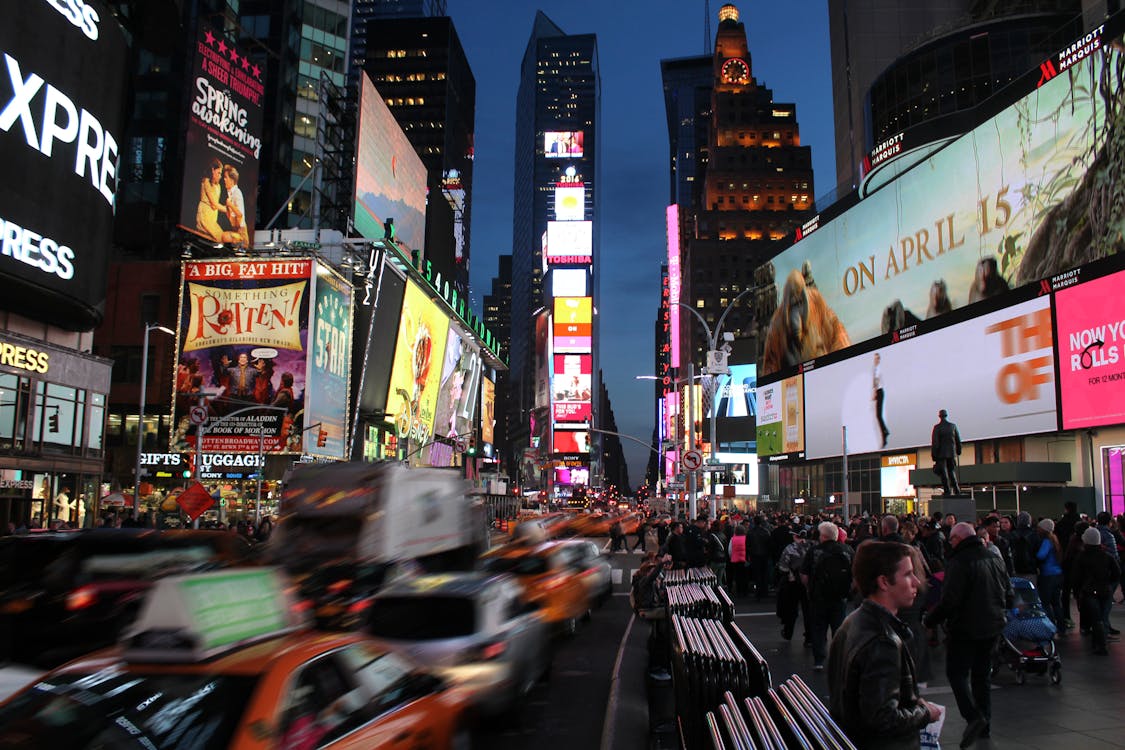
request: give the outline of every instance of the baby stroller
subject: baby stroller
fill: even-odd
[[[1015,608],[1007,613],[1007,621],[993,655],[993,675],[1004,665],[1015,672],[1018,684],[1024,685],[1026,673],[1048,674],[1051,684],[1061,683],[1061,661],[1053,638],[1058,629],[1046,614],[1034,584],[1029,580],[1013,576],[1011,582],[1015,596]]]

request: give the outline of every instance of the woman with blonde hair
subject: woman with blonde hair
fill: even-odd
[[[208,175],[201,180],[200,197],[197,208],[196,225],[196,230],[213,241],[219,242],[223,240],[223,231],[218,222],[218,214],[220,210],[226,211],[226,207],[220,203],[222,168],[221,162],[216,158],[211,158]]]

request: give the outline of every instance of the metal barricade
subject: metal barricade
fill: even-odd
[[[716,710],[705,712],[707,733],[715,750],[730,748],[737,750],[785,750],[789,748],[804,750],[856,750],[854,745],[830,716],[827,708],[798,676],[794,675],[776,688],[767,690],[765,696],[752,696],[739,699],[733,691],[725,691]]]

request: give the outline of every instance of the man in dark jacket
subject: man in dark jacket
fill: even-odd
[[[957,474],[956,457],[960,455],[962,448],[960,437],[956,425],[947,419],[947,412],[944,408],[938,412],[939,421],[932,429],[931,456],[934,463],[934,471],[942,481],[944,496],[950,496],[952,487],[952,495],[961,495]]]
[[[1108,653],[1105,619],[1111,603],[1112,591],[1120,579],[1121,571],[1119,564],[1103,547],[1099,528],[1093,527],[1085,529],[1081,539],[1084,546],[1073,562],[1071,573],[1073,590],[1078,600],[1082,619],[1091,626],[1094,653],[1104,655]]]
[[[920,729],[940,717],[940,708],[919,697],[915,667],[907,643],[912,636],[909,627],[896,616],[898,612],[909,608],[916,598],[919,582],[915,576],[909,548],[905,545],[891,542],[868,542],[857,549],[853,567],[856,586],[864,597],[862,605],[847,617],[833,638],[828,665],[831,714],[857,747],[875,750],[920,748]]]
[[[772,552],[772,537],[764,516],[759,515],[754,518],[754,524],[747,534],[747,556],[755,589],[755,595],[756,601],[760,602],[768,595],[770,563]]]
[[[839,530],[835,523],[824,521],[818,527],[819,543],[809,550],[802,565],[800,577],[809,595],[810,636],[814,660],[814,671],[823,671],[827,647],[827,631],[830,626],[834,634],[839,629],[844,618],[845,607],[851,583],[850,572],[847,582],[835,583],[831,571],[841,568],[841,557],[843,565],[850,568],[853,553],[851,548],[838,541]]]
[[[968,724],[961,742],[961,748],[969,747],[979,737],[990,735],[991,704],[990,693],[991,654],[997,638],[1002,633],[1005,622],[1005,611],[1013,606],[1014,597],[1007,571],[1001,558],[986,548],[971,524],[962,522],[955,525],[951,532],[952,554],[947,557],[941,600],[925,620],[925,625],[932,628],[948,620],[946,673],[960,712]]]

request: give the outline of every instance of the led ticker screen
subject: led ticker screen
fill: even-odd
[[[581,185],[573,186],[555,186],[554,191],[554,212],[556,221],[581,221],[585,219],[585,187]]]
[[[584,153],[584,131],[546,131],[544,135],[544,155],[549,158],[582,157]]]
[[[946,146],[771,260],[778,307],[768,324],[759,375],[765,377],[778,370],[916,323],[1089,262],[1120,246],[1120,230],[1111,222],[1091,223],[1082,207],[1089,203],[1088,191],[1098,191],[1099,164],[1113,159],[1114,139],[1125,125],[1121,108],[1104,106],[1102,95],[1090,94],[1089,83],[1110,79],[1123,63],[1119,39],[1106,42],[1088,56]],[[805,327],[820,323],[819,343],[796,347],[784,343],[792,333],[783,310],[807,298],[810,317]],[[1123,184],[1114,180],[1106,195],[1120,206]]]
[[[547,263],[588,263],[592,257],[592,221],[549,221],[547,225],[547,234],[545,259]]]
[[[803,416],[804,402],[803,382],[799,374],[767,385],[758,385],[756,391],[757,425],[757,441],[758,455],[764,457],[785,454],[799,455],[805,448],[804,420]]]
[[[1043,296],[823,367],[805,372],[805,421],[808,459],[842,455],[842,427],[847,426],[848,453],[856,454],[929,445],[938,410],[946,409],[964,441],[1055,431],[1057,425],[1054,374],[1054,352],[1049,295]],[[957,367],[919,366],[949,352],[957,352]],[[882,395],[873,391],[875,366],[879,368]],[[889,431],[885,443],[882,436],[882,425]]]
[[[1055,293],[1055,309],[1059,363],[1062,422],[1064,430],[1083,429],[1125,421],[1125,270],[1063,289]]]
[[[553,392],[553,404],[554,418],[556,422],[589,422],[591,415],[592,393],[592,354],[555,354],[554,359]]]
[[[556,430],[554,433],[554,439],[553,444],[555,453],[580,453],[585,454],[589,453],[590,448],[588,431]]]
[[[556,297],[554,301],[554,316],[553,320],[554,338],[554,351],[561,353],[581,353],[590,351],[592,343],[592,297],[568,298]]]

